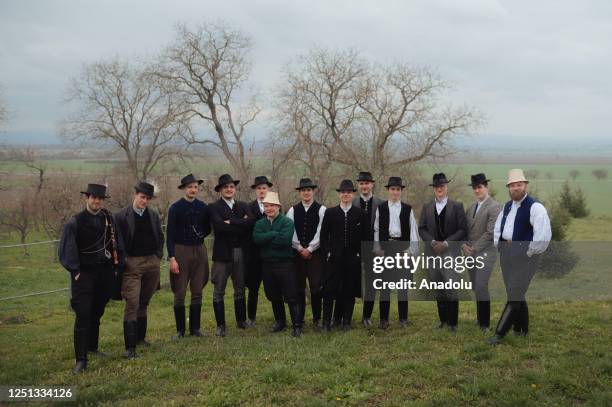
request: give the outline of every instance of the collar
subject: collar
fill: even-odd
[[[447,204],[448,198],[446,195],[442,200],[438,200],[438,199],[436,196],[435,199],[436,204],[444,204],[445,206],[446,202]]]
[[[388,203],[389,206],[401,206],[401,200],[395,201],[393,201],[389,200]]]
[[[92,215],[95,216],[97,216],[101,214],[101,209],[95,212],[91,210],[88,204],[86,204],[86,211]]]
[[[132,207],[133,211],[140,216],[143,216],[144,212],[145,212],[146,208],[142,209],[137,208],[133,206]]]
[[[360,198],[364,200],[364,201],[368,201],[373,198],[373,194],[371,194],[368,196],[366,196],[360,193]]]
[[[346,206],[345,206],[341,203],[340,202],[340,207],[344,212],[348,212],[352,207],[352,203],[350,203]]]
[[[477,201],[478,205],[481,205],[489,199],[490,195],[487,195],[482,201],[478,200]]]
[[[314,200],[313,200],[308,204],[307,204],[303,201],[301,201],[302,206],[306,209],[310,207],[314,202]]]
[[[525,193],[525,195],[518,201],[514,201],[514,200],[512,201],[514,206],[521,206],[522,202],[524,201],[528,194],[529,193]]]
[[[229,206],[233,206],[235,204],[235,200],[233,198],[230,200],[225,199],[227,198],[222,197],[223,201],[225,201]]]

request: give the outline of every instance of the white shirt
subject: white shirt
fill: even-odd
[[[341,208],[345,213],[345,217],[346,215],[351,208],[352,207],[352,203],[350,203],[345,207],[341,202],[340,206]]]
[[[264,205],[262,201],[258,200],[257,200],[261,214],[265,213],[264,212]]]
[[[484,203],[485,202],[489,199],[489,195],[488,195],[481,201],[477,200],[476,203],[476,211],[472,214],[475,216],[478,212]]]
[[[320,247],[320,233],[324,215],[326,208],[324,205],[321,205],[319,212],[319,221],[316,232],[313,238],[309,243],[307,249],[312,253]],[[302,246],[298,238],[296,231],[294,226],[294,232],[292,240],[292,247],[297,250],[301,250]],[[294,212],[292,206],[285,215],[293,221],[294,221]],[[312,204],[307,206],[302,202],[306,213]]]
[[[440,215],[440,214],[445,207],[447,203],[448,199],[448,197],[445,197],[441,200],[435,199],[436,210],[438,215]]]
[[[146,208],[143,209],[137,208],[133,206],[133,209],[135,213],[142,217]]]
[[[391,202],[393,201],[389,201],[389,237],[401,237],[401,225],[399,216],[401,211],[401,201]],[[419,241],[418,226],[414,215],[414,211],[411,210],[409,219],[410,227],[410,242],[411,240],[410,249],[412,255],[416,255],[419,250]],[[377,207],[375,216],[374,229],[374,241],[379,243],[380,239],[379,234],[380,230],[379,223],[379,211]],[[380,244],[375,244],[375,249],[380,249]]]
[[[529,245],[527,252],[527,256],[543,253],[547,248],[552,236],[550,221],[545,207],[540,202],[534,202],[530,209],[530,223],[533,228],[533,240]],[[504,209],[501,210],[496,221],[494,232],[494,243],[497,247],[500,237],[506,240],[512,240],[515,219],[517,211],[528,194],[526,194],[520,201],[513,201],[504,225],[503,236],[501,233],[501,226]]]
[[[222,198],[225,202],[230,208],[231,209],[233,209],[233,206],[235,202],[234,199],[228,200],[226,198]]]

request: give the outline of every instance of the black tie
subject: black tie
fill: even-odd
[[[478,208],[479,204],[477,201],[474,211],[473,216],[473,218],[475,218]]]

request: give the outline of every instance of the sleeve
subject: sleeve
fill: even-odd
[[[531,241],[526,255],[530,256],[533,254],[541,254],[546,250],[550,242],[552,235],[550,220],[546,208],[541,203],[537,202],[531,206],[530,213],[530,222],[533,227],[534,232],[532,243]]]
[[[412,209],[410,212],[410,220],[409,218],[410,226],[410,251],[414,257],[417,255],[419,250],[419,242],[418,225]]]
[[[426,210],[427,204],[424,204],[420,215],[420,219],[418,228],[420,237],[423,241],[430,242],[436,239],[428,232],[427,218],[426,214]]]
[[[80,263],[78,253],[78,248],[76,240],[76,218],[72,217],[65,225],[62,231],[58,252],[59,261],[66,270],[73,274],[79,273],[80,268]]]
[[[371,239],[373,239],[371,226],[370,217],[367,212],[363,211],[362,210],[361,223],[361,241],[371,241]]]
[[[501,224],[502,222],[503,212],[500,208],[500,211],[495,222],[493,237],[493,242],[496,248],[498,246],[499,240],[501,236]]]
[[[320,246],[320,236],[322,224],[326,208],[326,207],[322,205],[319,209],[319,221],[315,235],[309,244],[308,249],[311,253],[317,250]]]
[[[457,226],[457,230],[451,235],[445,241],[460,241],[464,239],[467,235],[467,220],[463,203],[458,202],[454,205],[456,206]]]
[[[169,258],[174,257],[175,234],[176,228],[176,209],[173,203],[170,207],[168,211],[166,231],[166,241],[167,255]]]
[[[224,220],[215,205],[209,205],[210,213],[211,223],[214,230],[215,234],[227,234],[236,232],[236,226],[225,223]]]
[[[252,230],[253,226],[255,222],[255,218],[248,205],[243,203],[245,212],[246,218],[243,217],[238,219],[231,219],[230,226],[234,228],[233,230],[238,231],[243,233]]]
[[[297,234],[294,227],[294,232],[292,238],[292,248],[296,250],[300,250],[301,246],[301,245],[298,239]],[[291,220],[293,221],[294,219],[294,214],[293,207],[290,207],[285,216]]]
[[[253,231],[253,240],[255,244],[260,246],[265,244],[271,241],[275,237],[278,232],[272,230],[266,231],[266,226],[264,222],[259,222],[259,221],[255,223]]]
[[[488,208],[487,219],[487,223],[486,230],[473,244],[473,249],[475,253],[478,253],[489,246],[493,241],[494,237],[494,233],[497,219],[500,212],[500,206],[497,204]]]
[[[202,226],[203,230],[204,236],[205,237],[209,236],[212,230],[211,225],[210,212],[210,208],[209,206],[205,204],[203,212]]]
[[[320,246],[326,259],[329,254],[331,250],[330,243],[330,238],[329,234],[330,230],[330,217],[327,213],[331,210],[326,208],[321,226],[320,241]]]
[[[165,239],[161,225],[161,220],[159,215],[158,213],[156,217],[157,222],[156,220],[157,233],[160,238],[160,241],[158,247],[158,251],[162,254],[161,257],[163,257],[163,250]]]
[[[114,226],[115,232],[116,247],[115,248],[117,252],[119,264],[119,270],[123,271],[125,267],[125,263],[127,255],[124,230],[121,224],[121,217],[120,212],[112,215],[112,221]]]

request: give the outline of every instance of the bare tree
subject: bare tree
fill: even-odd
[[[59,239],[64,225],[70,218],[74,214],[81,210],[83,206],[83,201],[80,194],[85,181],[77,175],[61,172],[50,177],[41,194],[41,205],[40,209],[41,221],[41,225],[47,236],[52,239]]]
[[[188,142],[192,144],[212,145],[221,151],[230,164],[235,176],[242,180],[250,179],[252,167],[251,159],[252,147],[245,133],[246,127],[255,120],[261,109],[257,104],[255,96],[239,95],[247,80],[250,70],[249,52],[252,46],[250,38],[222,23],[207,23],[191,29],[184,25],[177,26],[177,39],[165,52],[163,65],[157,73],[159,77],[171,83],[184,102],[190,106],[190,113],[195,117],[203,120],[213,132],[202,135],[188,134]]]
[[[0,130],[9,120],[9,112],[3,99],[3,90],[1,86],[0,89]]]
[[[32,191],[28,188],[22,188],[9,206],[0,209],[0,225],[9,230],[18,232],[21,244],[25,244],[28,236],[36,227],[36,218],[34,208],[34,201],[32,198]],[[27,246],[23,246],[24,251],[24,255],[29,256]]]
[[[592,175],[599,181],[607,178],[608,174],[608,171],[605,169],[596,169],[592,171]]]
[[[580,171],[576,170],[577,169],[573,169],[569,171],[569,175],[572,180],[572,181],[576,181],[577,177],[581,175]]]
[[[39,195],[44,186],[45,180],[45,173],[47,169],[47,165],[41,156],[40,152],[30,146],[22,148],[12,148],[10,151],[10,155],[11,159],[22,163],[27,168],[35,172],[37,179],[36,188],[36,195]]]
[[[341,164],[354,171],[368,169],[378,177],[389,175],[389,168],[397,171],[402,167],[422,160],[443,157],[450,152],[446,144],[457,134],[469,134],[481,121],[478,113],[467,107],[456,108],[444,106],[441,93],[447,86],[427,69],[412,69],[406,65],[381,66],[370,64],[354,51],[330,51],[316,48],[304,56],[299,57],[297,67],[288,69],[285,94],[298,98],[315,121],[315,126],[323,126],[317,132],[323,138],[314,143],[324,147],[333,146],[333,151],[328,150],[328,160]],[[286,113],[289,121],[294,120]]]
[[[107,61],[101,61],[85,66],[81,76],[73,80],[69,92],[69,100],[79,104],[79,110],[71,117],[62,123],[61,130],[65,137],[84,142],[102,142],[124,152],[130,174],[135,179],[148,179],[151,174],[159,163],[181,153],[179,144],[190,131],[187,109],[181,101],[151,74],[148,68],[141,64],[132,64],[115,59]]]

